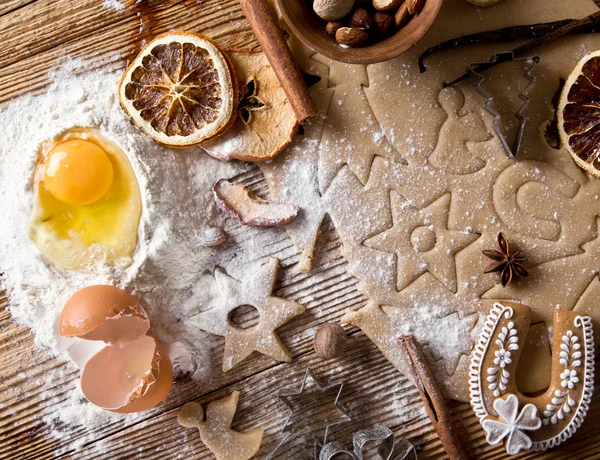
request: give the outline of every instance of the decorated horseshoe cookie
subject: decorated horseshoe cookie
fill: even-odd
[[[561,443],[572,436],[580,426],[587,413],[594,386],[594,342],[591,318],[571,311],[556,310],[554,314],[554,326],[552,352],[552,372],[550,385],[546,392],[538,396],[530,397],[520,393],[517,387],[515,375],[531,319],[531,309],[524,305],[504,302],[495,303],[485,322],[472,356],[469,374],[470,401],[473,408],[487,434],[487,442],[493,445],[504,441],[508,454],[513,455],[522,450],[544,451]]]

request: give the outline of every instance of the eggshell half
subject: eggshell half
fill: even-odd
[[[62,337],[78,337],[89,340],[101,340],[107,343],[128,342],[135,340],[146,334],[150,326],[148,318],[143,308],[137,299],[127,292],[114,286],[104,285],[94,285],[79,290],[68,300],[62,310],[59,320],[59,332]]]
[[[171,363],[165,350],[152,337],[143,336],[135,340],[124,344],[107,346],[89,359],[84,368],[81,377],[81,387],[84,394],[91,403],[108,410],[124,413],[136,412],[148,409],[155,406],[164,399],[170,390],[172,384],[173,374]]]

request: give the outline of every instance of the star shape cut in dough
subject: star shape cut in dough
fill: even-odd
[[[272,295],[280,260],[272,258],[246,281],[239,281],[231,277],[219,268],[215,271],[215,278],[220,295],[213,303],[212,308],[197,315],[197,321],[201,329],[213,334],[225,337],[225,346],[223,364],[223,371],[228,371],[250,355],[253,351],[257,351],[278,361],[291,361],[292,356],[275,331],[279,327],[305,311],[304,307],[298,303],[281,298]],[[247,329],[238,328],[230,319],[230,315],[238,306],[250,305],[257,309],[260,316],[258,324]]]
[[[368,247],[395,255],[397,268],[396,288],[401,291],[426,272],[430,272],[436,279],[453,292],[457,291],[456,265],[454,255],[477,239],[478,235],[462,231],[451,230],[447,229],[451,198],[449,193],[442,196],[425,208],[419,209],[412,206],[402,197],[392,190],[390,195],[392,218],[392,227],[366,240],[363,244]]]

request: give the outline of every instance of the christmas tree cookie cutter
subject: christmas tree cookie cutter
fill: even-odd
[[[537,65],[540,61],[540,56],[516,57],[513,51],[508,51],[494,54],[488,62],[471,63],[467,68],[467,73],[478,80],[475,87],[477,92],[485,98],[484,109],[494,117],[492,124],[492,128],[500,143],[504,151],[509,158],[515,158],[519,153],[524,132],[529,117],[524,115],[524,111],[531,101],[526,92],[536,83],[536,78],[531,72]],[[487,78],[481,72],[503,62],[516,62],[523,61],[530,65],[522,75],[529,82],[518,95],[523,102],[514,115],[519,121],[515,137],[511,146],[500,125],[501,114],[491,106],[495,97],[492,93],[484,89],[482,85]],[[450,82],[447,86],[452,86],[455,82]]]
[[[486,440],[493,446],[504,441],[507,453],[512,456],[523,450],[542,451],[554,447],[570,438],[580,427],[588,411],[594,387],[595,349],[591,318],[574,311],[558,310],[554,311],[552,357],[552,371],[550,387],[542,394],[534,397],[522,394],[517,387],[515,375],[531,319],[531,310],[528,306],[503,301],[495,303],[486,319],[472,355],[469,371],[469,388],[471,405],[487,434]]]

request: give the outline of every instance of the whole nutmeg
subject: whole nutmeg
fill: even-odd
[[[351,11],[354,5],[354,0],[315,0],[313,4],[313,9],[318,16],[327,21],[335,21],[344,17]]]
[[[345,26],[345,23],[340,21],[330,21],[326,26],[326,32],[328,35],[335,36],[336,33],[338,29]]]
[[[355,8],[351,13],[350,17],[349,22],[350,27],[362,28],[364,30],[368,31],[373,25],[373,18],[367,9],[363,8]]]
[[[335,35],[336,41],[341,45],[351,47],[355,47],[359,46],[363,43],[368,39],[368,35],[365,31],[360,28],[343,27],[338,29]]]
[[[344,351],[347,344],[347,337],[343,328],[338,323],[325,323],[317,328],[314,339],[314,349],[316,354],[323,359],[331,359],[340,356]]]
[[[395,29],[395,21],[394,14],[386,12],[377,11],[374,16],[374,24],[375,28],[379,35],[383,37],[391,34]]]

